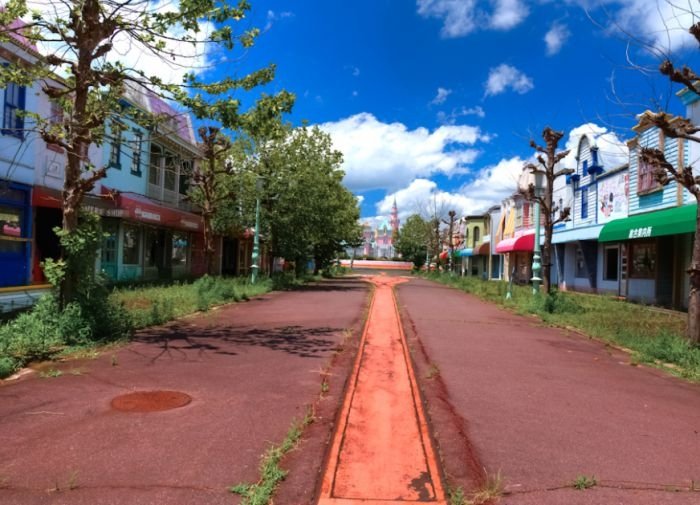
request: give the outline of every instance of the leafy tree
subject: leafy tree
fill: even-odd
[[[414,263],[414,267],[417,271],[425,264],[427,243],[431,234],[430,224],[417,214],[412,214],[406,221],[400,231],[399,238],[396,247],[402,257]]]
[[[246,0],[230,3],[225,0],[192,0],[168,3],[153,2],[149,0],[50,0],[41,11],[29,11],[27,0],[9,0],[0,14],[0,41],[21,33],[31,44],[40,44],[47,51],[40,64],[29,66],[13,60],[8,66],[0,68],[0,87],[13,82],[24,86],[41,81],[43,92],[64,111],[62,124],[54,124],[48,119],[34,115],[39,135],[47,143],[61,147],[66,153],[62,204],[64,237],[77,232],[79,211],[84,195],[106,176],[107,166],[96,166],[87,156],[89,145],[101,145],[109,135],[119,135],[121,127],[117,117],[125,112],[120,100],[126,89],[146,87],[161,96],[179,102],[201,119],[211,118],[225,127],[239,128],[247,123],[246,115],[242,113],[240,100],[230,97],[233,90],[249,91],[272,80],[275,71],[272,65],[240,78],[227,77],[217,82],[201,82],[194,73],[187,73],[182,82],[167,82],[163,77],[124,63],[124,47],[187,67],[196,65],[191,48],[197,56],[206,52],[209,45],[230,50],[235,47],[250,48],[259,30],[252,28],[236,32],[232,25],[242,21],[250,7]],[[61,284],[62,304],[72,300],[80,278],[70,271]],[[173,119],[136,111],[137,120],[153,127]],[[15,23],[16,18],[31,18],[25,25]],[[268,102],[277,102],[276,97],[269,97]],[[57,85],[56,75],[64,76]],[[64,248],[64,256],[70,253]]]
[[[666,185],[673,181],[687,190],[700,203],[700,176],[692,163],[678,168],[667,160],[663,151],[657,148],[641,147],[641,161],[654,168],[654,175],[659,184]],[[698,207],[691,262],[687,271],[689,275],[688,324],[687,339],[695,345],[700,345],[700,205]],[[681,139],[700,144],[700,126],[690,119],[662,111],[650,115],[650,121],[663,132],[667,138]],[[660,73],[668,78],[671,83],[683,86],[693,93],[700,95],[700,75],[691,68],[685,65],[678,67],[668,57],[661,64],[659,68]],[[700,21],[690,27],[689,32],[700,46]]]
[[[542,217],[541,223],[534,223],[534,226],[544,226],[544,239],[542,249],[542,280],[545,293],[549,294],[551,289],[552,243],[553,230],[555,225],[568,219],[570,212],[570,207],[559,208],[553,200],[554,181],[559,177],[572,173],[574,170],[558,168],[558,163],[568,155],[569,151],[557,151],[559,142],[564,136],[563,132],[554,130],[548,126],[541,133],[546,145],[542,146],[531,140],[530,145],[537,153],[536,158],[539,165],[528,163],[525,168],[537,177],[538,173],[544,177],[544,186],[541,193],[532,182],[525,191],[525,195],[531,200],[539,203]]]
[[[315,258],[317,269],[328,266],[337,253],[343,250],[346,244],[360,233],[358,221],[359,211],[356,198],[341,184],[344,174],[340,167],[343,155],[334,149],[329,135],[317,128],[301,127],[292,130],[285,136],[279,136],[270,140],[262,146],[262,151],[252,160],[250,169],[241,174],[240,185],[244,188],[243,193],[252,196],[256,195],[255,178],[260,177],[263,183],[258,194],[262,204],[261,220],[264,235],[269,245],[271,257],[282,257],[294,261],[300,273],[308,261]],[[252,223],[253,201],[245,202],[247,217],[243,220]]]

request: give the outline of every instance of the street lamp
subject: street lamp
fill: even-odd
[[[259,243],[260,221],[260,194],[262,190],[263,182],[263,178],[259,175],[256,180],[256,200],[255,223],[254,239],[253,248],[251,256],[251,283],[255,285],[258,276],[260,265]]]
[[[544,180],[545,172],[541,170],[534,170],[534,197],[534,219],[535,231],[533,255],[532,270],[532,286],[533,294],[538,294],[542,280],[540,276],[542,267],[541,262],[540,237],[540,203],[538,199],[542,194],[544,187]]]

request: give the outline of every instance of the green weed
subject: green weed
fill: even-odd
[[[595,476],[578,475],[571,485],[576,489],[581,490],[585,490],[593,487],[597,485],[597,481]]]
[[[275,491],[280,482],[286,477],[287,471],[282,469],[279,464],[284,455],[296,447],[306,426],[313,422],[313,414],[310,408],[302,421],[293,423],[284,440],[279,446],[271,446],[264,455],[260,465],[260,479],[255,484],[241,483],[230,487],[229,491],[242,496],[241,505],[266,505],[270,502]]]
[[[432,363],[431,363],[429,369],[426,374],[426,378],[428,379],[432,379],[440,375],[440,370],[438,366],[436,364]]]
[[[59,377],[63,375],[63,372],[59,370],[55,369],[49,369],[39,373],[39,377],[44,378],[54,378]]]

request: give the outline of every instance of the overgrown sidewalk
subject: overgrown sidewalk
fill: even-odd
[[[0,502],[31,504],[47,503],[96,504],[112,502],[137,504],[236,503],[237,498],[228,491],[232,485],[259,482],[259,458],[274,444],[282,443],[293,419],[304,419],[311,404],[326,408],[302,434],[290,465],[282,461],[289,473],[286,495],[311,499],[324,452],[327,427],[340,400],[345,372],[336,366],[340,346],[351,346],[362,324],[368,291],[366,285],[357,279],[339,279],[306,286],[299,290],[258,297],[245,304],[235,304],[137,332],[132,343],[99,355],[52,365],[58,373],[25,378],[0,387],[0,462]],[[131,391],[180,391],[193,397],[190,405],[161,412],[129,413],[112,410],[112,399]]]
[[[663,368],[671,373],[693,381],[700,381],[700,347],[692,347],[685,338],[686,314],[628,302],[610,296],[586,294],[573,292],[553,292],[551,296],[542,295],[534,297],[529,286],[512,286],[512,299],[506,300],[508,287],[506,282],[487,281],[432,272],[424,277],[475,295],[480,298],[510,309],[519,314],[534,315],[549,325],[581,332],[586,335],[625,349],[631,353],[633,364],[642,363]]]

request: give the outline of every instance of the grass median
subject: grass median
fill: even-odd
[[[432,272],[422,275],[426,278],[457,288],[486,300],[500,304],[521,314],[533,314],[549,325],[577,330],[589,336],[627,349],[632,352],[631,364],[646,363],[655,366],[670,364],[667,368],[673,373],[693,381],[700,381],[700,347],[694,347],[684,338],[687,322],[687,314],[629,302],[605,295],[555,291],[550,295],[533,295],[530,286],[513,286],[511,299],[506,301],[507,283]]]

